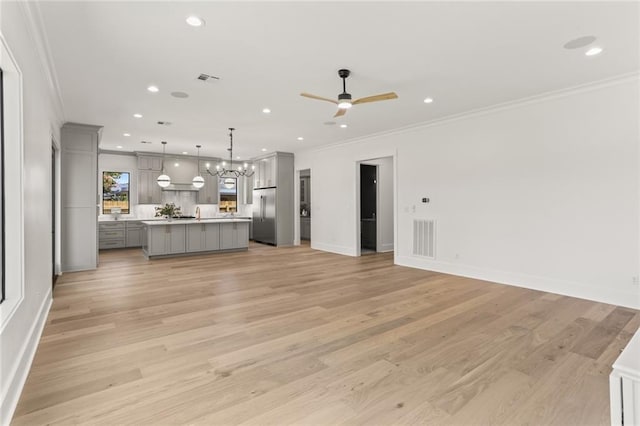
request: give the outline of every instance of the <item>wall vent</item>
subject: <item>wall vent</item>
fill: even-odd
[[[219,80],[219,77],[202,73],[196,78],[199,80],[204,81],[208,81],[212,79],[217,80]]]
[[[435,259],[435,237],[436,221],[433,219],[414,219],[413,224],[413,255],[418,256]]]

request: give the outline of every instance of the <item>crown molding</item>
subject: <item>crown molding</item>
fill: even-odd
[[[631,72],[587,83],[552,91],[545,92],[535,95],[454,114],[435,119],[417,123],[402,127],[384,131],[373,133],[339,142],[296,152],[301,153],[319,152],[337,147],[355,144],[385,136],[401,134],[408,132],[446,124],[470,118],[477,117],[515,108],[588,92],[634,81],[640,81],[640,70]]]
[[[18,1],[19,4],[27,23],[27,29],[35,46],[35,50],[42,68],[50,93],[53,106],[59,126],[65,121],[64,106],[62,99],[60,87],[50,49],[46,35],[43,19],[37,2],[25,1]]]

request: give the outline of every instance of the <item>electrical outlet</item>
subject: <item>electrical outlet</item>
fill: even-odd
[[[632,279],[632,284],[635,285],[639,285],[640,281],[638,276],[633,276]]]

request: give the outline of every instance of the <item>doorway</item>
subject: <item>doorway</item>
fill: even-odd
[[[358,185],[357,198],[358,207],[356,216],[358,225],[357,236],[359,238],[357,248],[357,255],[364,255],[368,254],[394,251],[395,230],[394,211],[395,188],[394,179],[394,158],[391,156],[361,161],[356,164],[358,175],[356,181]]]
[[[312,212],[311,203],[311,173],[310,169],[300,170],[299,186],[300,190],[300,236],[301,244],[310,244],[311,240],[311,210]]]
[[[360,164],[360,220],[361,224],[360,243],[361,254],[373,253],[377,251],[377,220],[376,216],[377,212],[377,195],[378,165]]]

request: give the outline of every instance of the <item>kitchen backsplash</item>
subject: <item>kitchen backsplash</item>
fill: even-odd
[[[147,219],[155,217],[155,208],[161,205],[152,205],[144,204],[133,206],[132,211],[133,214],[127,215],[120,215],[119,217],[124,219],[128,218]],[[208,205],[200,205],[201,218],[215,217],[221,214],[226,214],[219,212],[218,205],[206,204]],[[186,202],[182,204],[180,199],[173,201],[163,198],[163,200],[168,200],[164,202],[173,202],[178,206],[180,206],[183,215],[195,216],[195,210],[198,205]],[[252,205],[240,205],[238,215],[246,217],[252,217]],[[98,218],[102,220],[112,219],[113,215],[102,215]]]

